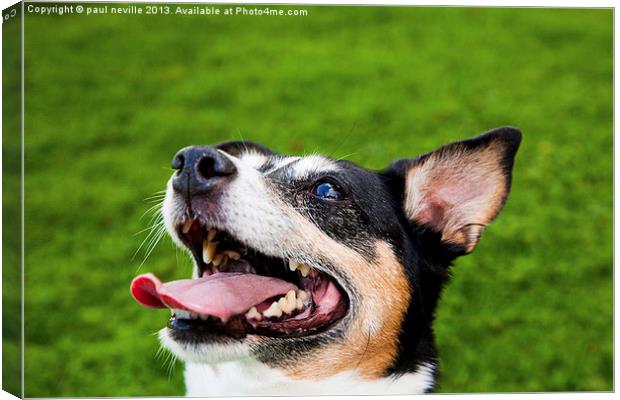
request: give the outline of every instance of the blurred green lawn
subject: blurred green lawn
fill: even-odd
[[[145,234],[135,234],[146,227],[149,219],[139,219],[151,204],[143,200],[164,187],[173,153],[185,145],[246,138],[288,153],[319,152],[347,158],[371,168],[382,168],[394,159],[412,156],[507,123],[522,128],[525,137],[515,165],[513,191],[503,213],[489,229],[474,255],[459,260],[439,308],[436,328],[441,358],[440,392],[595,390],[612,390],[612,131],[612,10],[581,10],[443,8],[310,7],[307,17],[103,16],[26,16],[25,60],[26,82],[26,201],[25,372],[26,396],[183,395],[182,366],[156,354],[158,344],[154,333],[167,321],[167,311],[147,311],[133,302],[127,287],[137,272],[153,271],[165,278],[190,276],[190,262],[165,239],[140,268],[144,253],[131,260]]]

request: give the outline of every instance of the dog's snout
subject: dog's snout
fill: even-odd
[[[172,181],[173,188],[178,192],[189,197],[204,193],[216,185],[229,180],[235,174],[236,169],[233,163],[223,154],[215,148],[206,146],[192,146],[180,150],[174,157],[172,161],[172,168],[177,170]]]

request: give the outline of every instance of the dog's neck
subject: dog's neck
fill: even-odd
[[[411,394],[418,394],[423,393],[431,389],[434,383],[433,372],[434,366],[428,365],[421,366],[416,372],[407,374],[397,377],[392,377],[370,380],[359,378],[354,371],[343,372],[327,379],[316,380],[296,380],[287,376],[280,371],[270,368],[259,362],[252,359],[240,360],[215,364],[187,363],[185,369],[185,378],[187,395],[192,397],[215,396],[250,396],[273,395],[331,395],[346,394],[350,395]]]

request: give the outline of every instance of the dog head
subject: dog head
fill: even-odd
[[[196,263],[192,279],[163,284],[151,274],[137,277],[132,286],[133,297],[146,306],[172,308],[174,317],[160,335],[164,345],[186,361],[212,363],[250,357],[297,379],[328,377],[347,370],[369,379],[405,373],[435,362],[432,328],[434,310],[452,260],[473,250],[486,227],[502,209],[510,189],[513,160],[522,136],[515,128],[500,128],[469,140],[453,143],[416,158],[399,160],[383,171],[373,172],[352,163],[319,155],[301,157],[281,155],[251,142],[228,142],[212,146],[183,148],[173,159],[174,172],[168,183],[163,209],[165,226],[176,243],[190,253]]]

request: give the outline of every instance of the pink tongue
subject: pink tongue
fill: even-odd
[[[131,292],[134,298],[142,305],[153,308],[175,308],[218,317],[225,322],[232,316],[244,313],[254,306],[270,298],[286,294],[290,290],[298,289],[294,284],[279,279],[247,273],[216,273],[209,276],[200,278],[174,281],[162,284],[160,280],[150,273],[137,276],[131,283]]]

